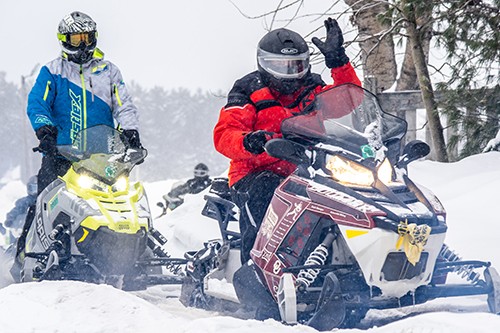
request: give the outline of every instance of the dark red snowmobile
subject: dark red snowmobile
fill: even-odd
[[[272,140],[266,144],[267,154],[296,163],[297,169],[276,190],[259,231],[248,263],[240,265],[239,236],[237,229],[237,210],[231,201],[224,180],[216,180],[207,199],[203,214],[219,221],[222,239],[207,242],[203,250],[187,253],[187,276],[182,287],[181,300],[185,305],[213,309],[247,310],[255,319],[273,318],[288,323],[302,323],[320,330],[355,326],[370,309],[393,308],[417,304],[440,297],[486,294],[491,312],[500,314],[500,276],[488,262],[460,260],[444,243],[447,229],[445,210],[438,199],[428,190],[412,182],[407,174],[407,164],[430,153],[429,146],[421,141],[412,141],[400,152],[401,142],[406,132],[406,122],[382,111],[375,96],[358,86],[347,84],[322,92],[303,113],[282,122],[283,138]],[[465,280],[460,284],[446,284],[446,274],[458,271]]]

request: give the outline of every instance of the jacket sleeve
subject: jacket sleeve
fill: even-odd
[[[120,71],[116,65],[110,63],[111,71],[111,84],[113,115],[114,119],[119,123],[121,128],[128,129],[138,130],[139,128],[138,110],[133,101],[124,82]]]
[[[246,104],[243,106],[238,106],[224,107],[221,109],[219,119],[214,129],[213,135],[214,139],[214,143],[216,150],[228,158],[233,160],[251,158],[252,154],[244,149],[243,144],[243,140],[245,135],[252,131],[256,113],[254,105]]]
[[[243,139],[245,135],[254,130],[255,125],[257,118],[257,108],[256,104],[252,102],[251,98],[246,91],[245,85],[252,80],[255,73],[252,73],[239,80],[237,80],[228,95],[228,103],[221,109],[218,121],[214,129],[213,135],[215,148],[219,152],[230,159],[235,160],[253,158],[252,154],[244,149],[243,144]]]
[[[13,227],[18,228],[23,226],[18,224],[19,217],[24,218],[30,206],[36,204],[34,197],[28,196],[17,200],[15,203],[15,207],[10,211],[6,215],[6,219],[4,223],[5,227]]]
[[[28,95],[27,114],[33,129],[36,131],[39,128],[45,125],[54,125],[52,115],[52,107],[56,93],[55,81],[47,66],[43,66],[40,71],[33,87]]]
[[[351,83],[355,84],[359,86],[362,86],[361,82],[356,73],[350,62],[348,62],[348,63],[340,67],[334,68],[331,69],[331,75],[334,82],[333,86],[337,86],[346,83]]]

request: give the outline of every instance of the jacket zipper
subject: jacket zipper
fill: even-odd
[[[89,78],[90,86],[91,90],[92,102],[94,102],[94,95],[93,86],[92,79],[91,77]]]

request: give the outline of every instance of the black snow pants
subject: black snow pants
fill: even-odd
[[[63,176],[68,170],[71,166],[71,162],[67,160],[63,157],[59,155],[55,156],[51,155],[44,155],[42,159],[41,167],[38,173],[38,195],[52,182],[58,178],[58,176]]]
[[[274,191],[285,177],[276,174],[270,171],[262,171],[250,174],[240,180],[232,186],[231,191],[232,199],[240,209],[239,225],[241,237],[241,258],[242,264],[246,263],[250,258],[250,252],[253,246],[259,229],[265,214],[273,196]]]

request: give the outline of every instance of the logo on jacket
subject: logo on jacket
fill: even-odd
[[[83,115],[82,113],[83,109],[82,100],[82,96],[76,94],[69,88],[69,95],[71,99],[71,126],[70,137],[76,147],[81,147],[81,142],[76,142],[77,133],[83,128]]]
[[[298,50],[294,48],[284,48],[279,51],[283,54],[288,54],[286,55],[294,54],[298,53]]]
[[[37,117],[35,119],[35,124],[41,124],[50,125],[54,124],[52,122],[47,116],[43,115],[37,115]]]
[[[95,75],[98,75],[105,71],[109,68],[107,64],[103,64],[92,68],[91,73]]]

